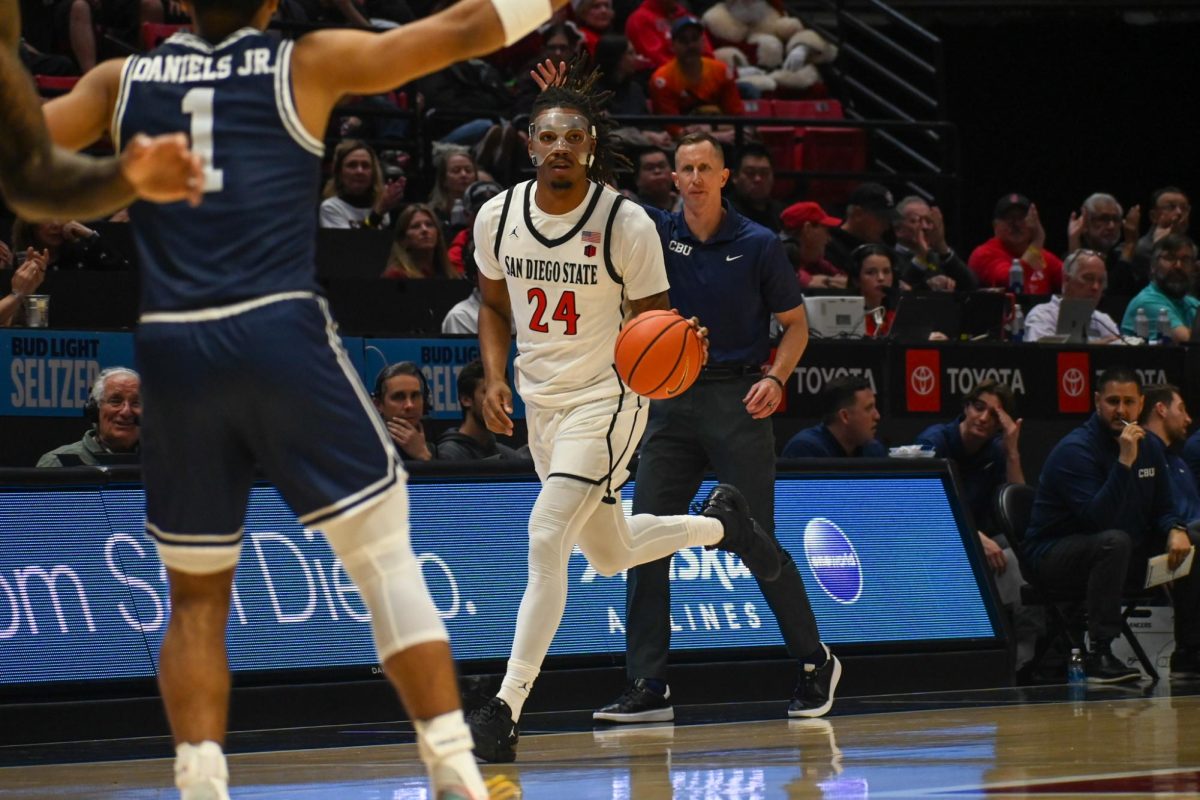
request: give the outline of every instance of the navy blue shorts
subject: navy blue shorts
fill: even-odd
[[[385,427],[341,345],[324,299],[301,292],[202,311],[144,315],[136,336],[136,353],[143,384],[142,457],[149,531],[163,544],[229,545],[239,541],[257,465],[304,524],[312,527],[348,512],[393,487],[404,476]]]

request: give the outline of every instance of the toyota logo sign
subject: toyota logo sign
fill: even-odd
[[[1063,373],[1062,380],[1062,388],[1065,394],[1071,397],[1079,397],[1083,392],[1085,377],[1083,373],[1077,368],[1070,368]]]
[[[933,390],[935,383],[935,376],[931,368],[923,365],[915,368],[911,374],[910,380],[913,391],[918,394],[924,396],[929,395]]]

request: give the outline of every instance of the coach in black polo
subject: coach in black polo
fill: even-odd
[[[695,385],[678,398],[652,402],[650,419],[641,448],[632,513],[685,514],[710,462],[720,481],[737,486],[748,500],[752,514],[767,532],[774,533],[775,441],[770,417],[783,398],[783,387],[807,345],[808,331],[800,286],[775,234],[740,215],[720,194],[729,176],[719,143],[705,132],[682,137],[676,148],[674,176],[685,208],[674,215],[647,208],[656,222],[665,252],[672,304],[686,317],[697,317],[709,330],[709,360]],[[631,568],[627,583],[627,690],[618,700],[594,713],[594,719],[612,722],[648,722],[674,719],[666,677],[670,633],[669,558]],[[788,710],[789,717],[818,717],[830,710],[842,666],[822,643],[799,571],[786,551],[779,579],[759,584],[778,621],[789,652],[801,663],[800,678]],[[765,373],[762,367],[770,357],[769,325],[773,314],[785,329],[774,362]]]

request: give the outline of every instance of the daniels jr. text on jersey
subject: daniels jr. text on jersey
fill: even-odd
[[[209,56],[197,54],[177,55],[160,55],[138,59],[130,77],[132,81],[178,83],[207,82],[226,79],[233,73],[234,67],[231,54],[214,59]],[[240,76],[272,74],[275,68],[270,64],[271,50],[263,47],[245,51],[243,63],[236,68],[236,74]]]

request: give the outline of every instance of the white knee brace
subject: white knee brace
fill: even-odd
[[[407,488],[401,483],[383,498],[364,509],[326,523],[323,529],[329,543],[358,589],[372,618],[372,625],[377,652],[381,662],[394,654],[417,644],[434,641],[448,641],[448,635],[430,596],[411,545]]]

